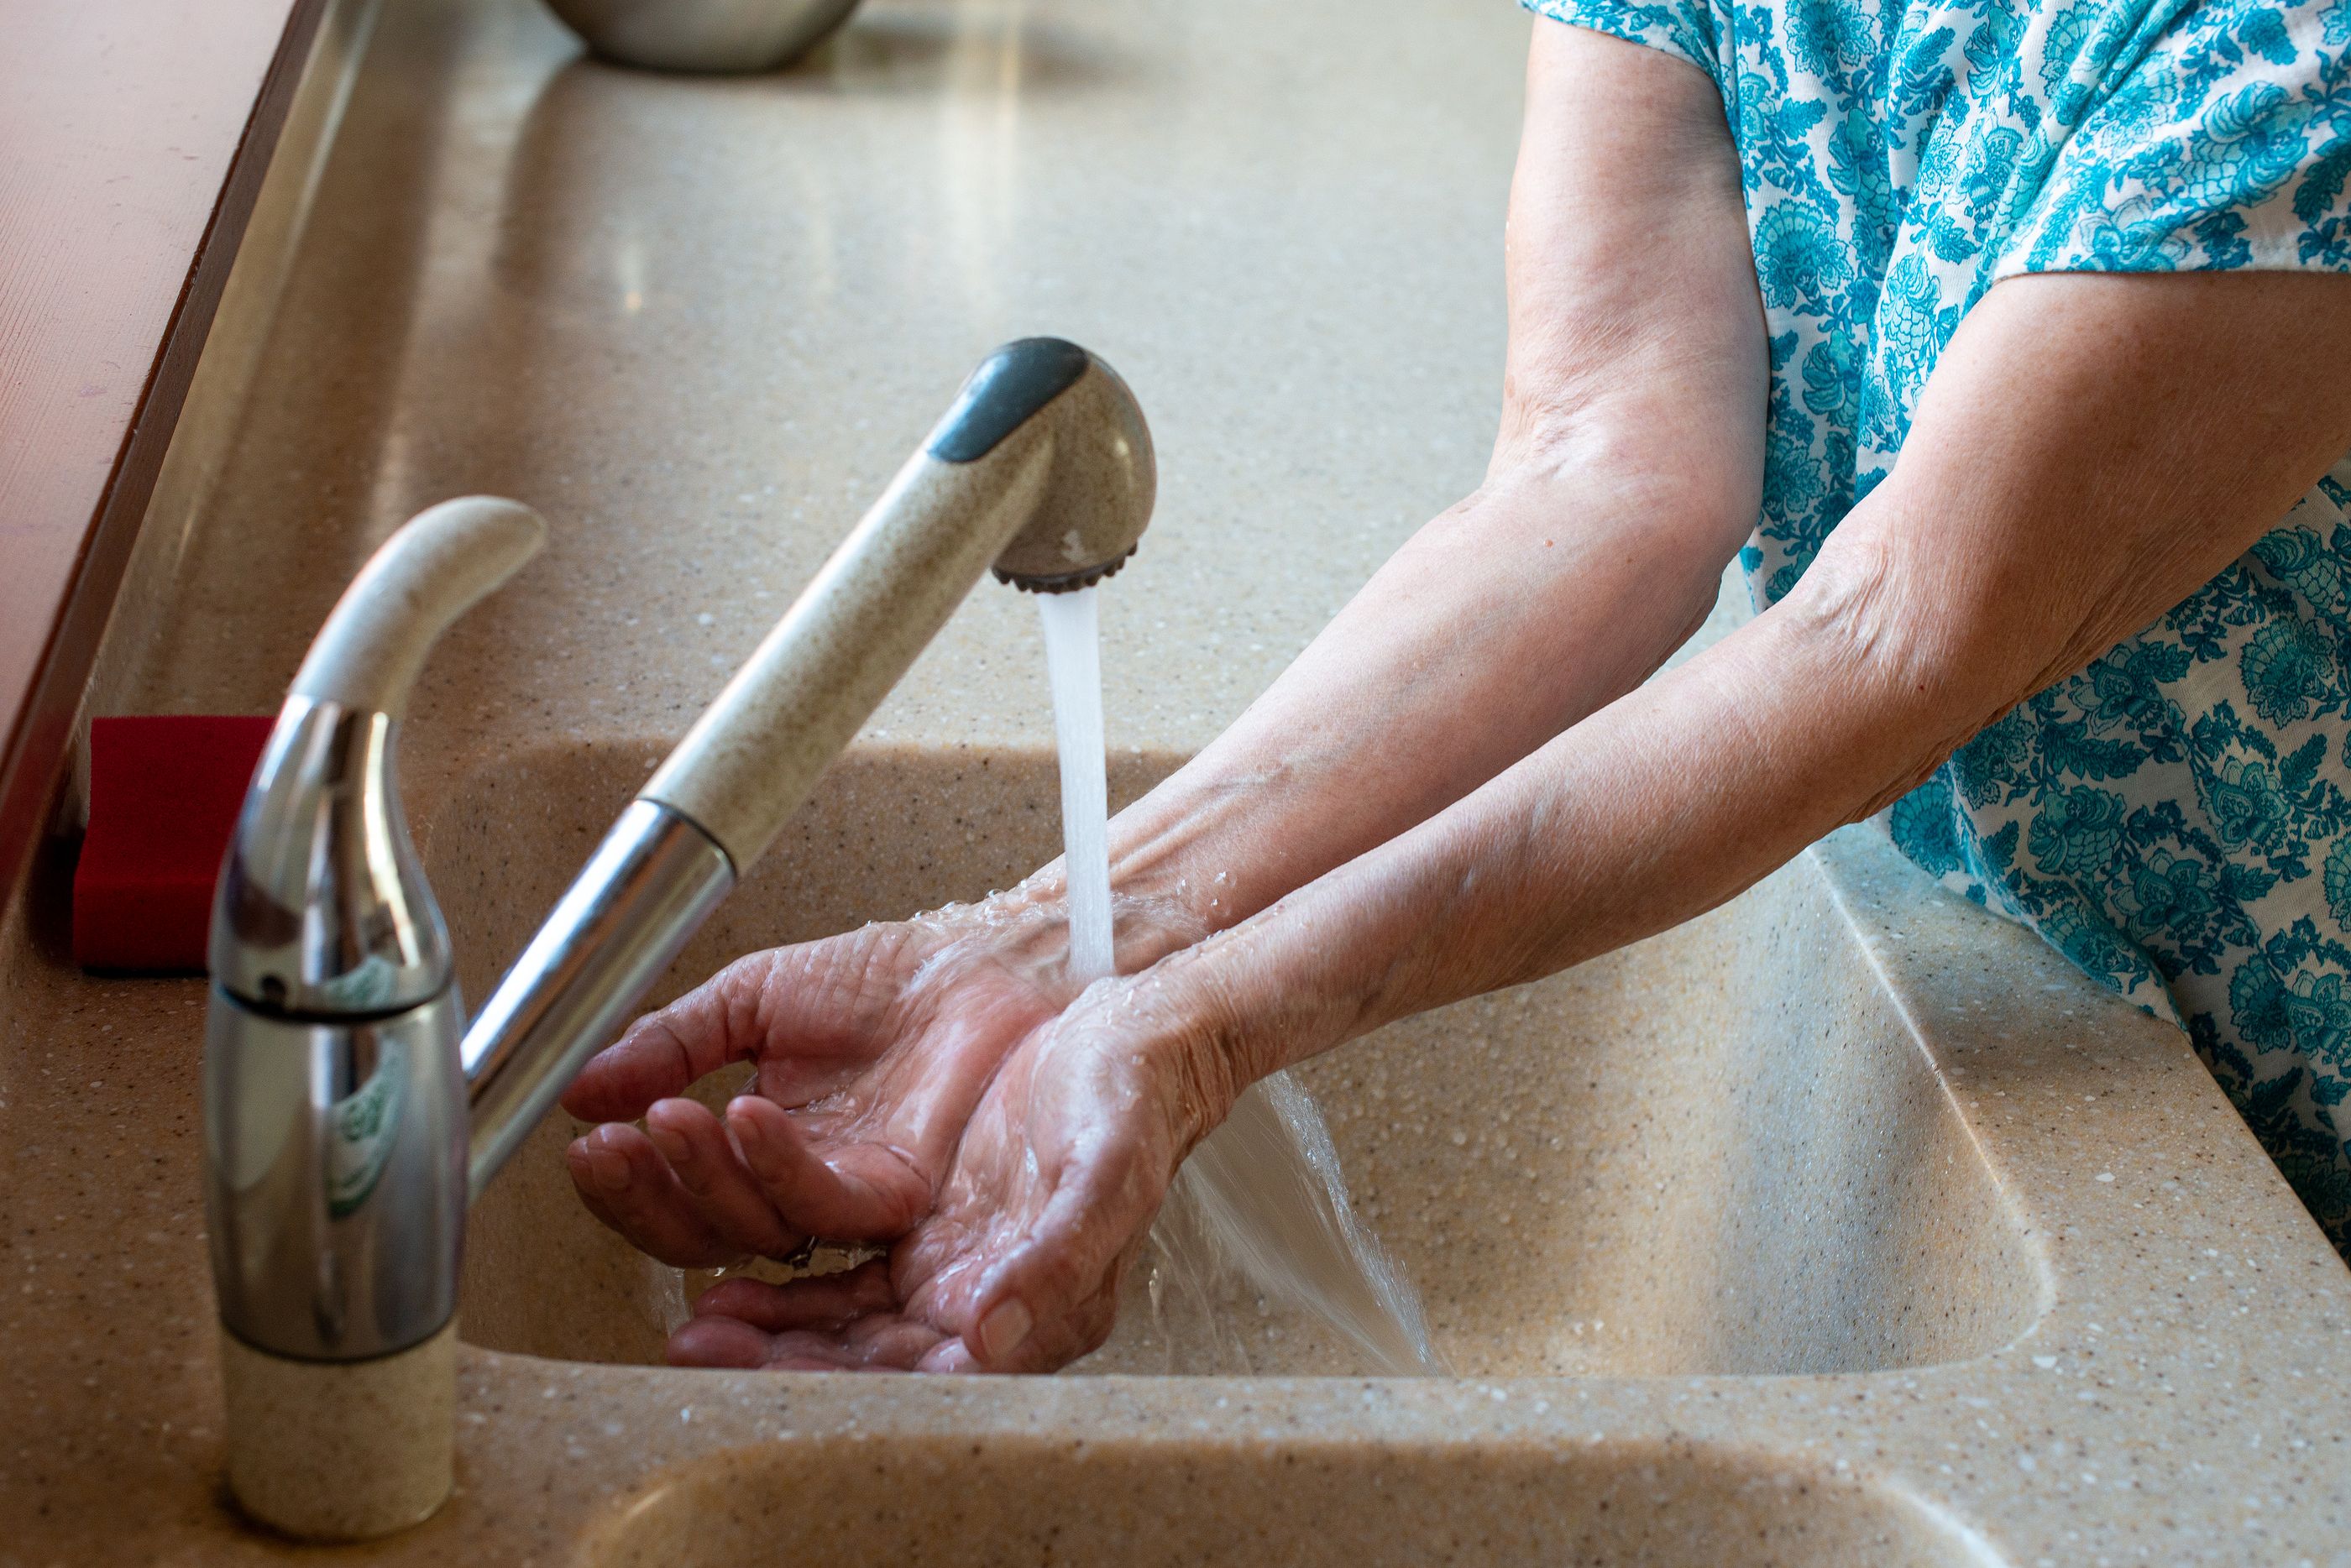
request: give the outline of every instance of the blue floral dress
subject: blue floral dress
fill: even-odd
[[[2000,278],[2022,272],[2351,268],[2351,0],[2282,5],[2219,0],[1525,0],[1539,14],[1663,49],[1706,70],[1719,87],[1737,144],[1772,360],[1764,498],[1758,535],[1743,558],[1760,604],[1782,597],[1842,517],[1890,471],[1924,383],[1964,313]],[[2338,1248],[2351,1250],[2351,459],[2346,459],[2242,558],[2143,632],[1993,723],[1889,814],[1893,836],[1910,858],[1971,898],[2032,925],[2092,976],[2179,1024]],[[2301,366],[2282,374],[2351,375],[2351,367]]]

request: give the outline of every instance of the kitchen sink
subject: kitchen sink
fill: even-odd
[[[1422,1291],[1437,1349],[1463,1376],[1869,1371],[1962,1360],[1995,1350],[2030,1329],[2049,1294],[2035,1249],[1949,1097],[1807,857],[1700,921],[1549,980],[1399,1023],[1305,1065],[1298,1075],[1322,1106],[1359,1210]],[[741,953],[1007,888],[1058,850],[1055,774],[1050,754],[872,748],[850,755],[664,981],[673,994]],[[576,1362],[653,1363],[700,1281],[643,1257],[597,1224],[575,1199],[562,1155],[579,1126],[557,1113],[484,1195],[472,1218],[462,1321],[475,1345]],[[663,748],[653,741],[546,749],[475,774],[434,815],[426,857],[464,961],[465,994],[484,994]],[[1322,1327],[1233,1284],[1210,1333],[1154,1314],[1138,1270],[1113,1340],[1074,1372],[1348,1376],[1376,1370]],[[1166,757],[1128,757],[1114,773],[1113,794],[1131,797],[1172,765]],[[703,1089],[715,1100],[743,1081],[740,1068]]]

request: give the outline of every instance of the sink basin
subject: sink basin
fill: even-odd
[[[1304,1066],[1300,1075],[1322,1106],[1359,1208],[1421,1289],[1438,1350],[1464,1376],[1855,1372],[1966,1360],[2009,1344],[2033,1324],[2049,1294],[2038,1255],[1926,1056],[1868,968],[1814,863],[1805,858],[1700,922],[1548,981],[1407,1022]],[[740,953],[1006,888],[1058,849],[1055,765],[1046,754],[903,749],[854,752],[664,980],[672,994]],[[474,1210],[462,1314],[475,1345],[570,1361],[655,1363],[695,1282],[636,1253],[592,1220],[573,1197],[561,1150],[579,1128],[559,1113],[502,1174]],[[547,750],[476,773],[434,813],[426,857],[453,927],[467,996],[484,995],[663,747],[653,742]],[[1373,1370],[1335,1337],[1237,1291],[1220,1310],[1221,1345],[1155,1319],[1136,1281],[1113,1341],[1075,1372],[1351,1376]],[[1113,796],[1132,796],[1172,765],[1163,758],[1130,758],[1113,774]]]
[[[1240,1562],[1347,1565],[1469,1563],[1493,1568],[1573,1563],[1582,1568],[1751,1568],[1784,1564],[1919,1568],[1997,1562],[1967,1532],[1902,1493],[1736,1450],[1669,1443],[1432,1449],[1331,1445],[1283,1450],[1279,1459],[1249,1448],[1207,1449],[1175,1457],[1144,1446],[1029,1439],[996,1441],[978,1453],[961,1442],[895,1443],[883,1452],[809,1443],[760,1445],[721,1454],[654,1478],[592,1532],[580,1560],[595,1568],[724,1568],[776,1562],[777,1542],[789,1538],[794,1562],[822,1565],[1116,1563],[1131,1566]]]

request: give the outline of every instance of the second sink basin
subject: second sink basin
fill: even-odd
[[[961,1568],[1067,1563],[1133,1565],[1253,1563],[1364,1568],[1453,1563],[1516,1568],[1982,1568],[1994,1561],[1971,1534],[1900,1491],[1751,1451],[1661,1442],[1430,1449],[1340,1443],[1271,1452],[1236,1446],[1171,1454],[1144,1445],[997,1438],[985,1444],[907,1440],[883,1445],[761,1444],[711,1457],[654,1478],[609,1514],[580,1556],[585,1568],[743,1568],[778,1562],[779,1542],[809,1568],[946,1564]]]
[[[1704,919],[1552,979],[1404,1023],[1307,1064],[1299,1075],[1323,1106],[1358,1208],[1420,1288],[1438,1350],[1465,1376],[1862,1371],[1966,1359],[2014,1340],[2043,1312],[2049,1290],[2039,1253],[1808,857]],[[741,953],[1007,888],[1059,850],[1056,776],[1051,757],[862,748],[850,754],[663,982],[670,995]],[[574,1199],[561,1154],[577,1126],[558,1113],[475,1207],[462,1322],[476,1345],[577,1361],[655,1362],[693,1283],[604,1232]],[[426,856],[467,968],[465,995],[482,996],[664,747],[653,742],[549,750],[477,774],[432,815]],[[1208,1357],[1131,1299],[1115,1337],[1075,1371],[1353,1376],[1372,1369],[1319,1329],[1236,1291],[1223,1308],[1222,1347]],[[1113,771],[1113,796],[1132,796],[1173,763],[1132,757]]]

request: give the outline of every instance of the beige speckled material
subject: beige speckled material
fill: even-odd
[[[1624,1563],[1650,1568],[1780,1568],[1833,1561],[1887,1568],[1980,1568],[1985,1560],[1969,1534],[1899,1491],[1761,1455],[1667,1440],[1545,1450],[1533,1444],[1437,1456],[1361,1443],[1229,1449],[1171,1461],[1148,1443],[1084,1444],[1038,1437],[995,1442],[977,1454],[948,1439],[892,1445],[884,1455],[818,1441],[726,1452],[654,1480],[592,1535],[582,1558],[608,1568],[726,1568],[775,1561],[778,1541],[792,1540],[791,1560],[831,1568],[884,1563],[907,1568],[1013,1568],[1060,1563],[1167,1568],[1210,1563],[1308,1568],[1558,1568],[1559,1564]],[[952,1500],[910,1510],[908,1498]]]
[[[353,580],[328,618],[290,685],[291,695],[399,719],[404,713],[409,691],[435,642],[452,622],[507,578],[543,546],[547,525],[529,507],[488,495],[443,501],[411,519]]]
[[[550,1127],[475,1210],[458,1361],[458,1493],[427,1524],[344,1556],[395,1564],[980,1561],[1137,1560],[1870,1564],[2351,1566],[2351,1280],[2178,1033],[2106,996],[2029,934],[1934,890],[1868,828],[1832,839],[1705,921],[1559,978],[1391,1030],[1309,1067],[1369,1220],[1418,1275],[1454,1378],[1366,1379],[1298,1326],[1231,1303],[1249,1373],[1220,1373],[1135,1314],[1100,1357],[1064,1377],[944,1379],[694,1372],[648,1365],[686,1286],[601,1235],[563,1193]],[[1152,418],[1163,483],[1151,539],[1102,597],[1114,796],[1130,796],[1217,732],[1412,528],[1475,484],[1491,438],[1500,358],[1499,238],[1526,23],[1504,0],[872,0],[805,73],[714,84],[590,65],[529,0],[407,0],[386,9],[235,445],[180,558],[169,612],[114,628],[126,709],[267,712],[349,575],[418,505],[471,491],[517,495],[555,525],[546,557],[453,630],[419,683],[402,740],[409,805],[475,998],[657,761],[919,441],[947,389],[998,341],[1058,331],[1117,363]],[[199,982],[83,978],[65,964],[54,870],[0,919],[0,1563],[265,1563],[287,1554],[224,1505],[221,1386],[200,1228]],[[973,595],[664,984],[676,987],[733,951],[1003,886],[1055,847],[1050,713],[1029,607],[994,587]]]
[[[224,1333],[220,1338],[229,1487],[242,1510],[255,1521],[297,1539],[355,1542],[420,1524],[444,1503],[453,1485],[457,1329],[454,1323],[429,1339],[403,1352],[355,1363],[308,1362],[261,1353]]]
[[[1134,550],[1151,514],[1153,473],[1149,437],[1123,383],[1102,365],[1088,362],[1079,378],[985,452],[968,461],[942,461],[926,449],[914,455],[639,793],[684,815],[716,840],[738,871],[751,865],[989,567],[1060,576],[1113,568]]]

